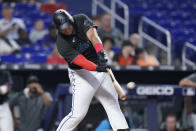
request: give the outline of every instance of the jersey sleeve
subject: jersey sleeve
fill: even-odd
[[[81,24],[80,22],[81,27],[81,31],[86,34],[86,32],[87,32],[89,28],[93,27],[97,28],[97,27],[89,17],[83,14],[82,13],[80,17],[81,19]]]
[[[58,51],[63,58],[64,56],[64,58],[70,65],[72,62],[80,53],[69,44],[71,43],[69,43],[58,35],[57,40],[57,47]]]

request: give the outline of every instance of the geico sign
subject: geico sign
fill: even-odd
[[[159,86],[155,87],[145,87],[139,86],[141,87],[138,87],[136,91],[138,95],[167,95],[167,96],[175,94],[174,93],[174,88],[170,87],[157,87]]]

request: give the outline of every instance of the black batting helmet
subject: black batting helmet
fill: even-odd
[[[53,21],[55,25],[58,30],[62,30],[66,28],[71,24],[73,24],[74,21],[72,16],[65,10],[61,9],[58,9],[53,15]]]

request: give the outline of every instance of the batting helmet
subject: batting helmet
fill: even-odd
[[[61,9],[58,9],[53,15],[53,21],[55,25],[58,30],[62,30],[66,28],[71,24],[73,24],[74,21],[72,16],[65,10]]]

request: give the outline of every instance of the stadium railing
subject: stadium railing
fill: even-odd
[[[191,67],[196,68],[196,64],[185,56],[187,56],[187,48],[190,48],[195,51],[196,54],[196,46],[195,46],[192,44],[188,42],[187,41],[183,48],[182,57],[182,64],[185,68],[186,65],[193,66]]]
[[[97,15],[98,10],[98,6],[99,7],[106,12],[111,14],[113,16],[112,19],[112,26],[115,27],[115,20],[116,20],[123,24],[124,26],[124,38],[128,38],[129,34],[129,10],[128,6],[119,0],[109,0],[110,2],[110,7],[106,6],[106,5],[103,0],[93,0],[92,5],[92,16]],[[118,7],[122,7],[124,11],[124,18],[117,14],[116,11],[116,5],[118,5]]]
[[[170,30],[168,30],[154,22],[154,21],[151,20],[146,17],[142,17],[140,21],[138,29],[139,31],[139,33],[141,37],[146,39],[151,42],[158,47],[164,51],[167,52],[167,65],[171,65],[171,57],[172,59],[171,50],[171,35],[169,31]],[[164,43],[162,43],[145,32],[144,33],[143,26],[144,23],[149,25],[153,27],[161,32],[166,35],[166,39],[167,45],[164,45]]]

